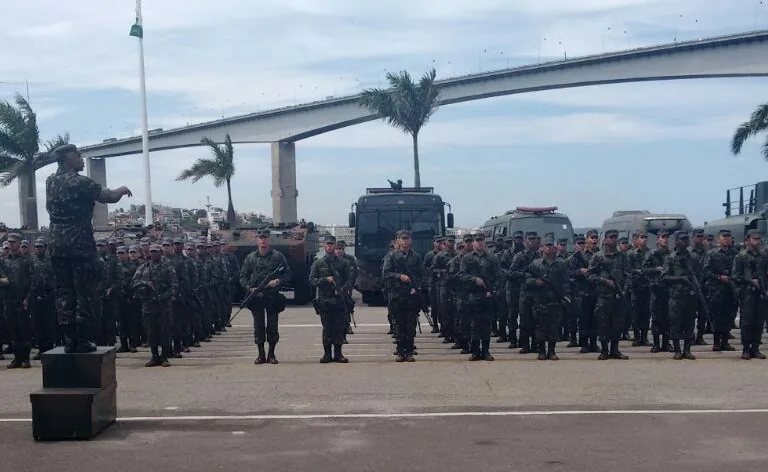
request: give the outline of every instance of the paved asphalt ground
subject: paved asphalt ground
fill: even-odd
[[[645,471],[650,470],[722,471],[764,468],[768,458],[765,424],[768,420],[768,361],[741,361],[740,352],[714,353],[707,347],[694,348],[697,361],[674,361],[669,354],[649,354],[646,348],[622,347],[630,361],[596,361],[597,354],[581,355],[574,349],[560,349],[560,361],[538,361],[496,344],[491,347],[497,361],[469,363],[466,356],[451,350],[423,324],[424,334],[417,337],[417,363],[395,364],[384,308],[357,307],[358,328],[344,351],[351,363],[321,365],[320,320],[309,307],[290,307],[281,316],[279,365],[253,365],[256,351],[252,341],[250,312],[243,309],[228,332],[179,359],[173,359],[171,368],[143,368],[147,352],[118,356],[118,423],[90,442],[34,443],[31,433],[29,393],[41,386],[41,370],[37,361],[30,370],[0,371],[0,470],[25,471],[54,470],[58,472],[91,470],[128,471],[183,470],[187,471],[250,470],[260,467],[278,471],[463,471],[470,467],[485,471],[591,470]]]

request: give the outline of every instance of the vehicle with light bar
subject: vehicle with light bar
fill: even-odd
[[[483,224],[482,231],[488,239],[495,239],[501,237],[511,236],[517,231],[527,232],[535,230],[542,239],[548,233],[553,233],[555,239],[567,238],[570,249],[574,242],[573,226],[567,214],[557,213],[558,207],[552,206],[550,207],[517,207],[513,210],[507,211],[502,215],[492,217]]]
[[[361,293],[363,302],[368,304],[383,303],[383,281],[381,276],[383,260],[396,233],[402,229],[411,230],[412,249],[422,255],[433,249],[433,236],[446,234],[446,228],[453,228],[454,222],[450,207],[431,187],[409,188],[367,188],[365,195],[359,197],[349,214],[349,227],[355,228],[355,256],[359,269],[355,287]],[[446,216],[445,207],[449,210]]]
[[[671,233],[680,230],[691,232],[693,228],[690,222],[686,216],[682,214],[652,213],[647,210],[632,210],[630,211],[615,211],[611,217],[604,220],[602,227],[601,238],[602,243],[602,234],[609,229],[614,229],[618,231],[620,238],[625,237],[631,240],[632,235],[641,230],[646,230],[648,237],[648,247],[654,248],[658,234],[663,230],[667,230]]]

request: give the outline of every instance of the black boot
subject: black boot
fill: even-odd
[[[633,332],[632,346],[635,347],[640,346],[640,341],[641,337],[640,336],[640,332],[638,329],[634,329]]]
[[[552,341],[548,342],[547,355],[547,359],[552,360],[559,360],[559,358],[556,354],[555,350],[556,344],[556,342],[550,342]]]
[[[707,345],[707,344],[703,337],[704,333],[704,331],[702,330],[698,330],[697,333],[694,343],[694,345],[700,346],[703,345]]]
[[[120,340],[120,348],[115,352],[120,353],[126,353],[130,352],[130,348],[129,346],[128,339],[125,337],[121,337]]]
[[[589,349],[591,353],[601,353],[603,349],[599,349],[597,345],[597,337],[592,337],[594,338],[590,338]]]
[[[672,351],[672,346],[670,346],[669,340],[667,336],[666,335],[662,335],[661,340],[661,351],[664,352],[668,352]]]
[[[575,332],[571,332],[569,338],[569,342],[567,345],[568,348],[578,347],[579,346],[577,342],[577,333]]]
[[[653,343],[652,347],[650,351],[652,353],[657,353],[661,352],[660,338],[658,334],[653,334]]]
[[[728,336],[724,334],[720,334],[721,344],[721,351],[735,351],[735,347],[734,347],[727,341],[729,340]]]
[[[522,336],[521,334],[519,345],[521,349],[520,349],[519,353],[522,354],[528,354],[532,352],[532,339],[527,336]]]
[[[585,354],[590,352],[590,340],[583,332],[580,337],[580,344],[581,348],[578,353]]]
[[[619,351],[619,340],[613,340],[610,344],[610,355],[611,359],[626,360],[630,358]]]
[[[509,339],[509,343],[508,348],[510,349],[514,349],[518,348],[518,341],[517,336],[515,331],[510,331],[508,338]]]
[[[258,365],[266,363],[266,357],[264,345],[265,344],[261,343],[257,345],[259,354],[257,358],[254,363]]]
[[[602,348],[600,352],[600,357],[599,355],[598,360],[605,360],[609,359],[609,343],[606,341],[601,341],[601,346]]]
[[[334,355],[333,360],[338,363],[347,363],[349,362],[347,358],[343,356],[342,351],[342,344],[338,344],[334,346]]]
[[[406,350],[404,344],[398,341],[396,351],[395,350],[396,355],[396,362],[405,362],[406,358]]]
[[[323,344],[324,354],[320,359],[320,363],[329,363],[332,361],[331,346],[328,342]]]
[[[278,364],[278,360],[276,359],[275,352],[276,343],[269,343],[269,348],[267,356],[267,362],[271,364]]]
[[[470,347],[471,355],[469,359],[471,361],[477,361],[482,360],[481,354],[480,351],[480,341],[478,340],[472,340],[471,343]]]
[[[684,359],[684,358],[681,351],[680,340],[678,339],[674,339],[673,342],[674,354],[673,358],[676,360],[680,360]]]
[[[490,340],[483,340],[481,344],[481,358],[486,361],[494,361],[495,358],[489,353]]]
[[[743,345],[743,351],[741,357],[744,360],[749,360],[752,358],[749,344],[744,342]]]
[[[536,344],[538,352],[537,360],[545,360],[547,359],[546,346],[544,342],[542,342]]]
[[[648,335],[648,331],[646,330],[640,330],[640,333],[639,346],[648,346],[649,344]]]
[[[691,349],[692,343],[690,339],[686,339],[685,341],[684,339],[683,352],[683,358],[690,360],[694,360],[697,358],[691,353]]]
[[[752,358],[761,359],[766,359],[766,355],[762,353],[759,349],[759,343],[752,343],[751,346],[751,356]]]
[[[722,351],[722,339],[720,335],[721,334],[715,333],[713,335],[713,344],[712,351],[714,352],[718,352]]]

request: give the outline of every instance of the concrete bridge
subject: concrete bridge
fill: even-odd
[[[554,89],[629,82],[703,78],[745,77],[768,76],[768,30],[675,43],[531,65],[441,80],[440,104],[445,105],[511,94]],[[150,151],[167,150],[200,145],[201,138],[205,136],[222,143],[228,132],[234,143],[271,143],[273,216],[275,222],[297,222],[297,203],[295,141],[379,118],[360,106],[357,95],[331,99],[223,119],[154,133],[149,138]],[[92,177],[106,186],[105,158],[142,153],[141,137],[137,136],[83,147],[81,151],[88,160],[87,169]],[[94,226],[106,225],[106,205],[99,205],[94,214]]]

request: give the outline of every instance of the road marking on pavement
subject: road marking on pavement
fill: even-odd
[[[173,411],[180,409],[178,408],[180,407],[172,406],[168,406],[170,407],[165,407],[164,410]]]
[[[286,328],[320,328],[323,326],[318,323],[314,324],[279,324],[278,329]],[[387,327],[391,326],[387,323],[377,324],[369,324],[359,323],[356,327]],[[238,328],[253,328],[253,324],[249,325],[233,325],[233,327]]]
[[[448,418],[471,417],[515,417],[538,416],[581,416],[614,415],[699,415],[722,414],[768,414],[768,408],[760,409],[719,409],[635,410],[542,410],[520,411],[471,411],[449,412],[397,413],[304,414],[246,415],[150,416],[142,416],[118,418],[117,422],[151,422],[174,421],[216,421],[239,420],[304,420],[327,419],[386,419],[409,418]],[[0,423],[27,423],[33,421],[29,418],[0,418]]]

